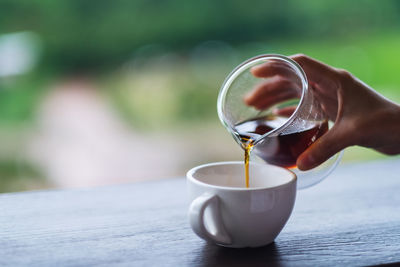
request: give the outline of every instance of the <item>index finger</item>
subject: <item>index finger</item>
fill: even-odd
[[[332,79],[335,74],[335,72],[333,68],[319,61],[307,56],[303,54],[297,54],[289,57],[298,63],[302,67],[306,74],[308,79],[312,84],[316,84],[323,88],[329,88],[331,82],[337,79]]]
[[[251,73],[256,77],[261,78],[265,78],[275,76],[281,76],[293,81],[300,82],[300,81],[296,73],[293,69],[286,65],[281,62],[271,60],[267,62],[256,66],[255,66],[251,68]]]

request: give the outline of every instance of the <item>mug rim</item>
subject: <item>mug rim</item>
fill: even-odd
[[[202,186],[216,189],[220,190],[231,191],[248,191],[269,190],[276,189],[287,186],[292,183],[297,183],[297,175],[292,171],[285,168],[274,165],[268,164],[258,164],[264,166],[268,166],[281,169],[287,172],[291,175],[291,179],[284,183],[275,186],[267,187],[245,188],[247,187],[234,187],[215,185],[207,183],[200,181],[192,175],[198,170],[206,167],[222,165],[241,165],[245,164],[241,161],[221,161],[219,162],[213,162],[204,164],[194,167],[187,172],[186,175],[187,180],[195,184]]]

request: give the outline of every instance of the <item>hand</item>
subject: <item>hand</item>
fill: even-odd
[[[400,106],[382,96],[345,70],[337,69],[304,55],[296,55],[289,57],[298,63],[306,73],[310,87],[330,120],[335,122],[334,126],[297,158],[297,167],[302,170],[307,170],[317,166],[341,150],[349,146],[358,145],[371,148],[385,154],[391,155],[400,154]],[[259,109],[265,109],[286,99],[299,97],[296,93],[300,87],[299,81],[291,78],[290,70],[281,65],[272,62],[257,66],[252,69],[253,75],[257,77],[271,77],[261,84],[245,97],[246,103]],[[283,112],[290,114],[293,110],[289,108]],[[268,97],[274,94],[274,98]]]

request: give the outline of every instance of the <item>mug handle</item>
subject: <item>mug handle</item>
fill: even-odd
[[[219,207],[219,200],[218,196],[209,193],[205,193],[194,200],[191,204],[189,210],[189,218],[191,226],[194,232],[200,237],[206,240],[215,242],[224,245],[228,245],[232,244],[232,240],[226,231],[220,214]],[[204,221],[204,213],[207,207],[211,208],[212,216],[211,216],[214,226],[215,224],[215,233],[210,232],[205,226]]]

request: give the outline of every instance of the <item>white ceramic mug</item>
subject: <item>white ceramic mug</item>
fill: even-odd
[[[296,194],[296,185],[297,179],[295,174],[288,170],[280,167],[264,164],[250,163],[250,188],[245,187],[244,162],[218,162],[202,165],[191,169],[187,174],[187,181],[190,203],[189,218],[192,229],[199,237],[223,246],[240,248],[241,247],[258,247],[272,243],[282,229],[289,218],[295,202]]]

